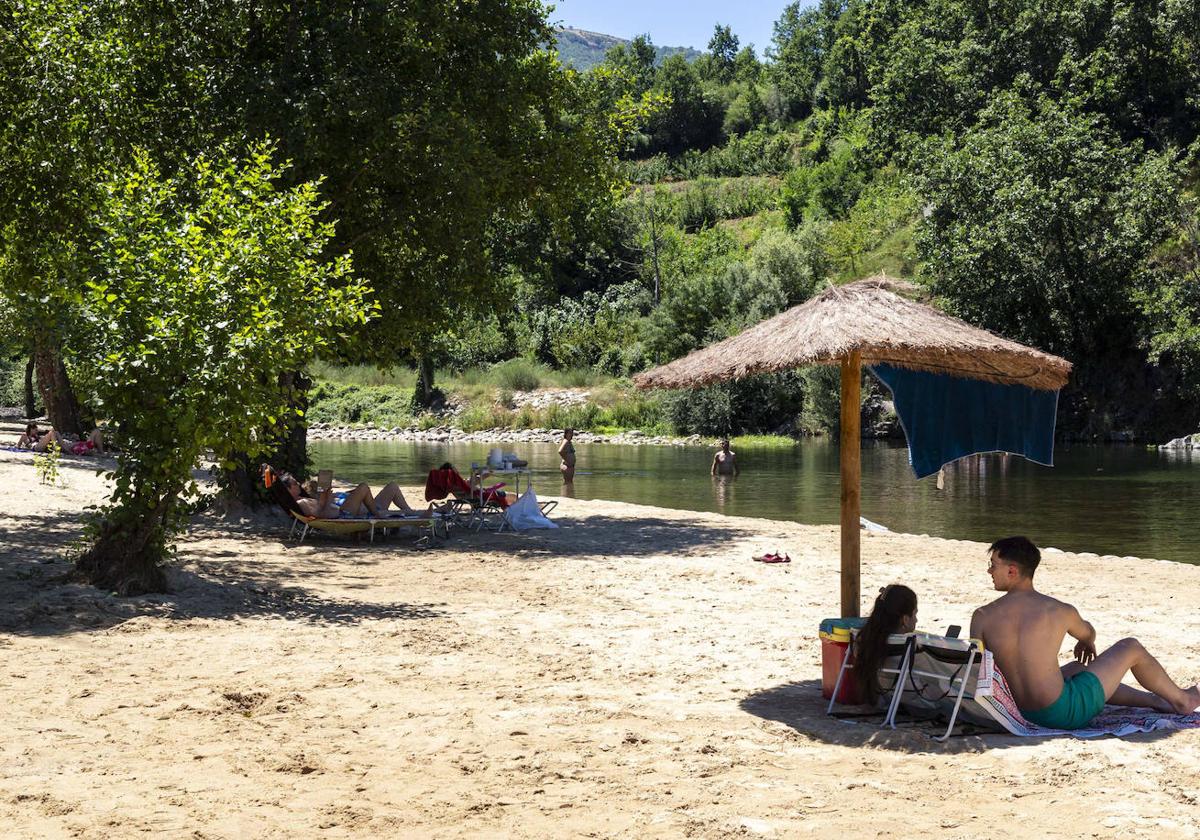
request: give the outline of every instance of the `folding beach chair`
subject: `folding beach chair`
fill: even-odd
[[[899,701],[900,693],[895,690],[897,685],[904,682],[912,662],[914,644],[912,634],[893,634],[888,637],[887,648],[879,673],[880,697],[889,697],[889,704],[883,724],[895,728],[895,716]],[[827,714],[832,714],[843,682],[853,668],[853,653],[860,628],[851,628],[851,642],[846,648],[829,703],[827,707]]]
[[[943,741],[949,738],[959,719],[979,725],[994,725],[993,721],[979,713],[976,695],[980,689],[979,676],[984,657],[983,645],[979,640],[951,638],[923,633],[914,633],[911,659],[907,672],[897,686],[889,722],[894,727],[896,710],[902,708],[916,714],[936,713],[949,719],[946,731],[934,740]]]
[[[491,530],[502,531],[511,526],[506,515],[507,510],[515,500],[510,500],[501,490],[503,483],[480,489],[472,489],[469,483],[452,467],[430,469],[425,486],[425,500],[430,501],[451,498],[450,505],[455,514],[455,522],[465,522],[466,527],[481,530],[486,526]],[[557,500],[537,502],[541,513],[544,517],[558,505]]]

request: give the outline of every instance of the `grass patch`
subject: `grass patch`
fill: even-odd
[[[309,366],[309,374],[314,380],[347,385],[372,386],[395,386],[411,390],[415,386],[417,377],[415,370],[402,366],[383,369],[370,365],[337,365],[326,362],[316,361]]]
[[[412,409],[413,371],[406,377],[397,372],[378,371],[367,366],[343,367],[327,365],[313,366],[312,374],[321,377],[310,394],[309,422],[349,426],[406,427],[415,424],[422,430],[450,424],[470,433],[492,429],[573,428],[610,435],[635,429],[651,434],[674,434],[666,417],[660,396],[634,390],[627,382],[585,369],[553,371],[525,360],[512,360],[492,367],[439,377],[438,385],[468,407],[453,418],[426,413],[414,415]],[[591,389],[592,400],[580,405],[550,405],[543,409],[512,406],[513,391],[530,389],[513,386],[531,385],[535,379],[541,387],[585,387]],[[359,378],[370,381],[390,374],[398,384],[369,384],[347,381]]]
[[[744,435],[731,438],[731,448],[754,449],[773,449],[777,450],[794,448],[797,444],[796,440],[788,436],[772,435]]]

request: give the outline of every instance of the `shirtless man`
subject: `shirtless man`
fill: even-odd
[[[1040,552],[1028,538],[1018,536],[998,540],[989,549],[989,570],[995,589],[1006,594],[976,611],[971,620],[971,638],[980,639],[993,654],[998,668],[1005,676],[1023,717],[1038,725],[1058,729],[1079,729],[1101,711],[1106,701],[1117,705],[1152,708],[1167,713],[1187,714],[1200,706],[1200,688],[1194,686],[1185,690],[1176,685],[1161,666],[1135,638],[1125,638],[1097,656],[1095,645],[1096,631],[1091,624],[1083,620],[1075,607],[1035,591],[1032,578],[1040,560]],[[1077,640],[1074,650],[1075,661],[1059,668],[1058,653],[1067,634]],[[1121,679],[1130,671],[1147,692],[1122,684]]]
[[[736,477],[740,471],[736,462],[736,458],[735,453],[730,450],[730,444],[728,439],[721,439],[721,449],[715,454],[710,471],[710,475],[731,475]]]

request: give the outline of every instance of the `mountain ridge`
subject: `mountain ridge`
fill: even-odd
[[[632,40],[563,25],[555,28],[555,45],[563,64],[582,71],[590,69],[603,61],[606,52],[614,46],[630,44]],[[660,64],[668,57],[675,54],[683,54],[686,60],[693,61],[701,56],[702,52],[691,47],[663,46],[655,45],[655,65]]]

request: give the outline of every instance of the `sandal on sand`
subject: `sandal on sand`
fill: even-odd
[[[770,563],[779,562],[777,553],[767,553],[762,555],[752,557],[752,560],[757,562]]]
[[[791,561],[789,556],[785,554],[779,554],[778,553],[771,555],[767,555],[763,557],[762,562],[769,563],[790,563]]]

